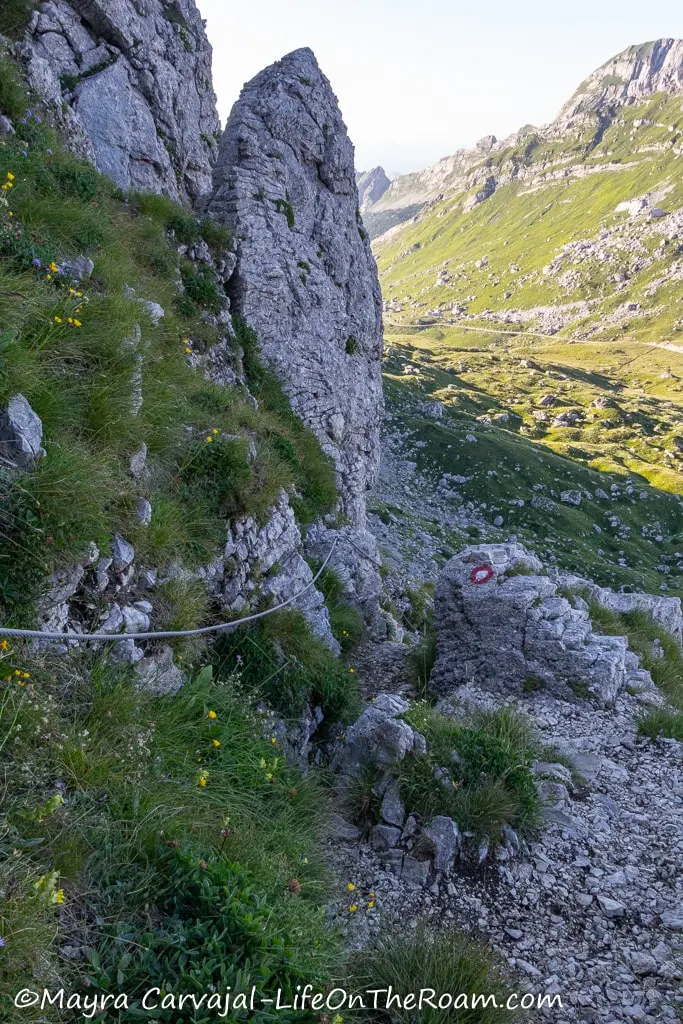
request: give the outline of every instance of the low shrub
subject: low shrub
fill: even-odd
[[[186,297],[198,307],[216,314],[220,312],[223,306],[223,299],[219,293],[213,273],[207,268],[196,269],[192,264],[181,267],[182,276]]]

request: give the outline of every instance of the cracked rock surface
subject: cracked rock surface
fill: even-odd
[[[381,381],[382,327],[380,291],[375,264],[359,214],[352,147],[333,92],[310,50],[301,48],[260,73],[246,85],[232,111],[223,136],[208,211],[233,229],[238,263],[229,285],[231,302],[257,334],[264,359],[283,381],[296,413],[315,433],[337,469],[342,510],[354,526],[365,526],[365,494],[376,478],[379,462],[379,425],[383,407]]]
[[[195,0],[174,0],[173,4],[150,0],[52,0],[38,5],[21,48],[32,88],[50,105],[76,152],[93,160],[98,168],[122,188],[165,193],[174,198],[195,198],[210,191],[212,166],[216,154],[219,125],[211,79],[211,50]]]

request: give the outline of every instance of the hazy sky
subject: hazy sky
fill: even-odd
[[[295,48],[311,46],[336,93],[356,151],[356,167],[363,170],[380,163],[390,172],[404,172],[425,166],[489,133],[502,137],[527,123],[541,124],[551,120],[585,75],[631,43],[683,35],[683,4],[676,0],[456,0],[277,0],[198,0],[214,50],[214,79],[223,123],[243,84],[264,67]]]

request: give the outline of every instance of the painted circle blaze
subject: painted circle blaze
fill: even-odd
[[[488,564],[482,564],[472,569],[470,576],[470,582],[475,585],[480,585],[486,583],[493,578],[495,574],[492,566]]]

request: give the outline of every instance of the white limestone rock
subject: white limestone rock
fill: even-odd
[[[32,89],[48,103],[66,129],[67,141],[79,155],[89,158],[121,188],[160,192],[176,198],[195,198],[209,192],[219,126],[211,80],[211,52],[201,16],[193,0],[143,0],[57,0],[39,5],[31,21],[22,49]]]
[[[381,384],[382,330],[381,299],[376,267],[358,211],[353,149],[330,85],[310,49],[300,49],[267,68],[246,85],[232,111],[222,139],[208,212],[233,229],[238,263],[228,287],[232,305],[258,335],[263,358],[282,380],[295,412],[314,432],[333,461],[338,475],[341,509],[354,526],[365,526],[365,494],[375,480],[379,463],[379,427],[383,408]]]

